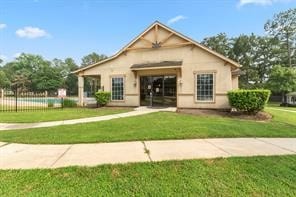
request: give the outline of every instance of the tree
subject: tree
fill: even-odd
[[[229,57],[240,63],[242,66],[241,70],[242,70],[244,74],[240,76],[240,86],[244,88],[263,88],[265,84],[271,69],[273,65],[279,64],[281,61],[280,57],[280,53],[279,40],[275,38],[263,37],[252,34],[250,36],[246,35],[241,35],[238,37],[232,39],[232,47],[229,53]]]
[[[270,71],[273,66],[281,63],[280,52],[281,49],[279,45],[279,40],[275,38],[263,37],[257,36],[254,40],[254,52],[252,69],[256,72],[255,83],[255,87],[258,88],[263,88],[267,80],[270,73]]]
[[[225,33],[220,33],[218,35],[206,38],[202,42],[202,43],[213,50],[222,54],[234,60],[239,62],[242,66],[241,70],[245,73],[240,78],[240,87],[247,88],[262,88],[267,80],[270,70],[272,66],[281,62],[280,60],[279,53],[280,53],[279,40],[275,38],[257,36],[253,34],[249,35],[241,35],[236,38],[228,38]]]
[[[72,73],[74,71],[79,68],[78,67],[78,66],[72,58],[68,58],[64,60],[66,68],[65,66],[65,68],[67,71],[67,75],[65,81],[65,85],[69,94],[72,95],[77,95],[78,93],[78,78],[76,74]]]
[[[283,101],[284,103],[285,94],[289,92],[296,91],[296,68],[290,68],[284,67],[277,65],[272,68],[269,78],[267,83],[269,88],[274,92],[277,93],[281,93],[282,95]]]
[[[62,82],[60,86],[67,89],[67,94],[72,95],[77,95],[78,91],[78,79],[76,75],[72,73],[74,71],[79,68],[78,66],[72,58],[66,58],[64,61],[59,59],[54,59],[52,62],[52,66],[58,70],[61,75]]]
[[[3,88],[4,88],[10,84],[10,82],[6,75],[4,71],[0,70],[0,89]]]
[[[211,49],[225,56],[228,56],[231,49],[231,44],[229,39],[225,33],[221,33],[215,36],[205,38],[201,43]]]
[[[266,32],[282,41],[285,45],[284,49],[285,49],[287,55],[286,55],[289,67],[292,67],[292,61],[295,60],[296,51],[296,8],[288,10],[275,15],[272,20],[268,20],[264,27]]]
[[[230,58],[233,59],[241,64],[242,66],[241,70],[242,70],[244,74],[240,76],[239,81],[240,79],[240,87],[249,89],[254,87],[254,85],[258,79],[258,77],[257,72],[254,66],[254,59],[256,51],[255,52],[256,37],[253,33],[251,36],[244,35],[240,35],[239,37],[232,39],[232,49],[230,53]]]
[[[29,80],[27,75],[25,74],[16,74],[13,79],[11,83],[13,88],[14,89],[19,91],[17,92],[23,92],[28,91],[28,90],[30,87],[31,81]]]
[[[35,92],[36,91],[44,91],[55,92],[59,88],[62,86],[62,76],[59,70],[52,66],[48,64],[43,64],[45,65],[41,65],[36,72],[36,76],[35,74],[32,78],[32,85],[34,85]]]
[[[49,61],[45,60],[42,56],[29,54],[25,54],[23,53],[17,58],[12,62],[10,62],[3,66],[2,70],[6,73],[6,75],[15,87],[17,85],[23,91],[56,91],[62,84],[63,79],[62,74],[60,67]]]
[[[98,62],[103,60],[107,58],[107,56],[103,54],[100,55],[94,52],[90,54],[83,57],[82,60],[81,67],[85,67],[86,66],[91,65]]]

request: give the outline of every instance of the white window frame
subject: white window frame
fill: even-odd
[[[111,101],[118,102],[124,102],[125,100],[125,76],[123,75],[112,75],[114,76],[110,76],[110,82],[111,92],[110,90],[111,94]],[[112,82],[114,78],[122,78],[123,82],[123,93],[122,98],[124,99],[120,100],[117,100],[113,99],[113,84]]]
[[[216,71],[197,71],[199,72],[194,72],[194,84],[195,82],[194,86],[195,92],[194,97],[195,97],[194,99],[196,103],[215,103],[216,95]],[[197,77],[198,75],[202,75],[203,74],[209,74],[213,75],[213,87],[212,100],[198,100],[197,97],[198,92]]]

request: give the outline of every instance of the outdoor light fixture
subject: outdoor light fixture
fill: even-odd
[[[181,81],[183,80],[179,79],[178,82],[180,86],[181,86],[183,82]]]

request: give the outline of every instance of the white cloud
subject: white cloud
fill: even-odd
[[[16,53],[12,56],[15,58],[18,58],[22,53]]]
[[[4,61],[4,63],[7,59],[7,56],[3,55],[5,54],[0,54],[0,59]]]
[[[275,3],[282,2],[289,2],[294,0],[239,0],[238,7],[240,7],[250,4],[257,5],[266,6],[271,5]]]
[[[188,17],[186,17],[182,15],[179,15],[175,17],[168,20],[167,24],[170,25],[175,23],[181,20],[183,20],[187,18]]]
[[[0,23],[0,30],[6,28],[8,26],[6,24],[2,23]]]
[[[46,31],[37,27],[34,27],[28,26],[21,29],[19,29],[16,31],[16,35],[19,37],[24,38],[34,39],[35,38],[48,37],[50,36]]]

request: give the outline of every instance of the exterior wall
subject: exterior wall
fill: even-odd
[[[296,96],[294,96],[288,95],[287,98],[287,103],[293,105],[295,105],[296,103]]]
[[[116,58],[94,67],[81,72],[80,75],[101,75],[101,84],[104,88],[105,91],[111,91],[111,76],[124,76],[125,80],[124,89],[125,97],[124,101],[113,101],[108,104],[111,106],[139,106],[140,100],[140,85],[139,76],[144,75],[152,75],[175,74],[177,75],[177,107],[182,108],[229,108],[227,96],[227,91],[238,88],[238,78],[231,75],[231,66],[227,64],[219,58],[195,46],[185,46],[177,48],[163,48],[147,50],[132,50],[122,54]],[[195,101],[195,91],[196,87],[195,76],[197,72],[211,72],[215,73],[215,83],[214,102],[199,102]],[[137,71],[136,74],[129,68],[134,64],[149,62],[172,61],[179,61],[179,59],[183,61],[182,69],[170,69],[148,70]],[[177,37],[170,38],[170,42],[180,42],[181,38]],[[135,43],[135,46],[141,46],[141,43]],[[148,33],[147,37],[152,36]]]
[[[232,88],[235,89],[239,89],[239,85],[238,87],[239,82],[238,79],[239,81],[238,76],[233,76],[232,79]]]

